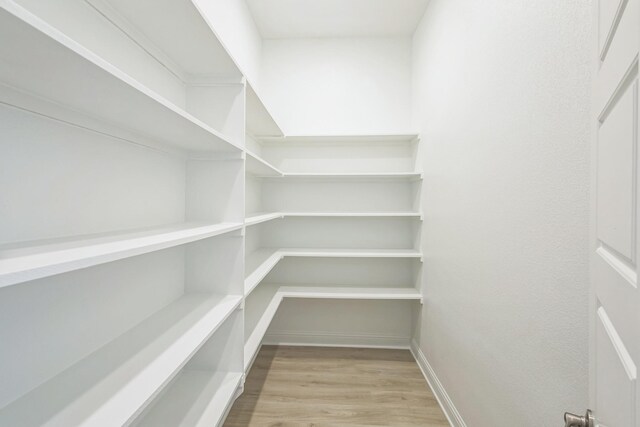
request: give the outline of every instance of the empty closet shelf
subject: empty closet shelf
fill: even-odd
[[[276,284],[261,284],[247,300],[245,308],[246,319],[245,344],[244,351],[245,371],[249,369],[270,324],[284,298],[317,299],[346,299],[369,300],[414,300],[422,303],[423,299],[420,291],[414,288],[378,288],[327,286],[283,286]]]
[[[312,287],[299,287],[281,286],[278,291],[283,298],[303,298],[326,299],[365,299],[388,300],[422,300],[422,295],[417,289],[411,288],[372,288],[350,287],[324,287],[320,286]]]
[[[51,101],[55,105],[61,106],[100,121],[188,152],[215,151],[241,153],[241,149],[216,130],[177,106],[83,46],[13,2],[3,2],[0,8],[0,40],[19,40],[21,43],[1,43],[0,54],[3,65],[0,69],[0,80],[16,90],[11,91],[3,90],[1,96],[4,103],[30,109],[33,100],[26,93]]]
[[[192,223],[185,223],[177,226],[125,233],[114,233],[74,240],[62,239],[51,241],[35,242],[31,245],[18,248],[0,247],[0,287],[6,286],[75,270],[168,248],[215,236],[243,228],[241,223],[218,223],[214,224]]]
[[[245,296],[249,295],[253,290],[276,265],[283,257],[306,257],[329,258],[414,258],[421,259],[422,255],[420,251],[408,249],[319,249],[297,248],[285,248],[281,249],[263,249],[256,251],[247,257],[246,266],[247,272],[244,285],[245,291]]]
[[[411,218],[422,219],[422,214],[419,212],[410,212],[405,212],[283,212],[257,213],[247,216],[245,220],[245,225],[249,226],[269,221],[275,219],[288,218],[286,217],[295,218]]]
[[[306,257],[329,258],[414,258],[421,259],[422,255],[420,251],[409,249],[325,249],[293,248],[285,248],[281,249],[261,249],[248,256],[246,262],[245,291],[245,295],[249,295],[252,291],[276,265],[283,257]]]
[[[248,215],[245,219],[245,226],[249,226],[269,221],[275,219],[279,219],[284,217],[284,214],[280,212],[273,212],[269,213],[255,213]]]
[[[274,118],[269,111],[262,98],[256,89],[251,83],[250,79],[245,76],[247,82],[246,89],[246,127],[250,134],[257,136],[278,137],[283,135],[282,130]]]
[[[422,258],[421,252],[411,249],[328,249],[324,248],[320,249],[312,248],[284,248],[279,250],[283,256],[298,257],[342,257],[347,258],[352,257],[357,258],[361,257],[366,258]]]
[[[263,249],[256,251],[247,257],[245,266],[247,274],[244,283],[245,295],[249,295],[251,292],[260,282],[275,266],[283,257],[279,250],[275,249]]]
[[[125,425],[133,419],[172,378],[204,342],[208,339],[242,302],[241,296],[213,296],[209,294],[188,294],[161,310],[51,379],[0,410],[0,425],[28,427],[43,426],[92,426]]]
[[[185,370],[179,374],[159,400],[142,417],[140,421],[136,423],[136,427],[179,426],[202,427],[211,427],[218,426],[227,409],[233,402],[233,398],[242,380],[243,373],[239,372],[215,372],[203,370]]]
[[[274,285],[264,285],[257,288],[246,301],[245,306],[245,333],[244,356],[244,367],[246,372],[249,369],[270,324],[277,311],[282,300],[282,296],[277,291],[280,286]]]
[[[346,217],[363,218],[369,217],[378,218],[383,218],[387,217],[392,218],[398,217],[421,218],[421,213],[417,212],[285,212],[281,214],[285,217],[339,217],[348,218]]]
[[[422,179],[422,174],[418,172],[372,172],[370,173],[364,172],[342,173],[344,172],[322,173],[297,173],[285,172],[282,177],[286,178],[315,179],[360,179],[364,180],[379,179],[385,180],[389,179],[410,180],[417,180]]]
[[[246,151],[246,171],[250,174],[256,176],[262,176],[279,177],[283,176],[283,173],[272,165],[255,154],[249,151]]]

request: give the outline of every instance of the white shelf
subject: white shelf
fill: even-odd
[[[400,142],[413,143],[417,141],[420,136],[416,133],[408,132],[410,133],[385,134],[369,135],[356,134],[346,135],[287,135],[283,137],[269,137],[261,138],[261,142],[272,143],[301,143],[308,144],[319,143],[323,144],[328,143],[362,143],[385,142]]]
[[[219,39],[206,17],[199,9],[196,1],[165,0],[160,3],[156,0],[137,0],[133,2],[129,0],[86,0],[110,19],[115,20],[121,29],[128,23],[135,25],[135,33],[129,35],[149,42],[154,49],[152,53],[158,60],[170,59],[164,61],[163,65],[172,69],[175,74],[180,73],[183,80],[198,76],[241,76],[240,72],[229,53]],[[126,26],[124,30],[131,30]]]
[[[15,96],[1,101],[22,107],[28,103],[33,95],[43,98],[75,111],[188,152],[217,151],[239,153],[241,149],[229,141],[219,132],[175,105],[13,2],[5,0],[0,3],[0,39],[14,42],[0,44],[0,82],[26,93],[22,98]]]
[[[392,217],[422,218],[422,214],[418,212],[286,212],[282,213],[283,217],[373,217],[377,218]]]
[[[248,296],[252,291],[260,282],[275,266],[282,258],[283,256],[279,250],[275,249],[261,249],[246,257],[245,270],[247,272],[244,283],[245,296]]]
[[[249,369],[260,347],[263,338],[271,322],[277,311],[282,300],[282,296],[276,292],[280,286],[274,285],[263,285],[257,289],[246,301],[245,308],[245,333],[244,356],[244,365],[245,373]]]
[[[414,300],[422,303],[423,299],[422,294],[416,288],[381,288],[304,286],[296,287],[273,284],[262,284],[251,297],[258,301],[249,301],[245,307],[245,311],[258,310],[258,313],[246,313],[247,318],[253,317],[248,325],[250,329],[245,337],[244,357],[245,363],[245,372],[249,369],[259,349],[265,334],[283,299],[288,298],[313,299],[346,299],[369,300]]]
[[[240,229],[244,225],[240,223],[220,223],[216,224],[186,223],[177,226],[123,233],[113,233],[96,236],[89,236],[75,240],[63,239],[38,242],[30,242],[30,246],[18,247],[0,247],[0,287],[8,286],[31,280],[71,271],[164,249],[196,241]]]
[[[43,426],[93,426],[124,425],[131,421],[139,412],[172,378],[198,349],[217,329],[239,305],[243,299],[239,296],[222,297],[205,294],[188,294],[166,307],[40,386],[0,410],[0,425],[28,427]]]
[[[405,218],[415,218],[422,219],[422,214],[418,212],[273,212],[271,213],[258,213],[252,214],[245,219],[245,226],[249,226],[276,219],[291,217],[300,217],[321,218],[328,217],[347,218],[351,217],[358,218]]]
[[[172,69],[173,73],[182,73],[183,80],[199,76],[240,76],[241,72],[230,53],[218,37],[214,27],[209,21],[205,12],[201,10],[204,6],[192,1],[164,0],[160,6],[156,0],[105,0],[126,21],[135,23],[139,30],[159,51],[169,56],[171,61],[164,61],[164,65]],[[254,86],[247,78],[246,109],[246,126],[250,134],[257,137],[280,137],[284,133],[266,107],[264,101]],[[107,15],[109,11],[100,6],[102,2],[94,0],[87,0]],[[148,12],[161,7],[161,13],[152,13]],[[177,64],[178,70],[171,66]]]
[[[279,261],[285,257],[306,257],[329,258],[414,258],[421,259],[423,255],[419,251],[408,249],[323,249],[291,248],[284,248],[280,249],[259,249],[246,258],[246,268],[247,274],[245,278],[245,296],[249,295],[264,278],[276,265]]]
[[[284,248],[279,250],[283,257],[329,257],[352,258],[422,258],[421,252],[411,249],[336,249]]]
[[[283,134],[282,130],[266,107],[264,102],[251,83],[247,80],[247,89],[246,124],[248,132],[255,137],[281,137]]]
[[[159,400],[143,417],[139,422],[134,423],[135,427],[181,426],[198,427],[218,427],[228,408],[233,402],[233,398],[241,383],[243,374],[234,372],[216,372],[201,370],[190,370],[184,369],[177,377]]]
[[[279,170],[255,154],[247,150],[246,153],[246,171],[251,175],[262,177],[282,177],[283,173]]]
[[[371,172],[341,173],[337,172],[333,173],[293,173],[285,172],[280,176],[258,175],[263,178],[278,178],[301,179],[349,179],[372,180],[406,180],[411,181],[420,180],[423,178],[421,173],[417,172]]]
[[[184,80],[200,76],[238,76],[242,74],[238,65],[219,38],[205,11],[201,10],[206,7],[195,2],[174,0],[164,1],[159,5],[157,0],[105,0],[126,21],[135,23],[139,30],[159,51],[168,55],[172,61],[165,61],[164,65],[170,68],[176,73],[182,72]],[[246,109],[246,126],[249,133],[256,137],[280,137],[284,133],[266,107],[264,101],[252,83],[247,78]],[[101,1],[87,0],[94,6],[100,8],[102,13],[109,12],[100,7]],[[153,10],[161,7],[161,13],[149,13]],[[178,66],[178,70],[171,66],[174,64]]]
[[[269,221],[275,219],[280,219],[284,217],[284,214],[279,212],[274,212],[270,213],[257,213],[251,214],[245,218],[245,226],[249,226]]]
[[[283,298],[301,298],[324,299],[355,299],[394,300],[422,300],[422,295],[417,289],[409,288],[370,288],[348,287],[298,287],[284,286],[277,289]]]

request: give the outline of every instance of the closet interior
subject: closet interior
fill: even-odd
[[[289,135],[279,127],[262,97],[220,39],[211,18],[211,2],[171,0],[65,0],[57,2],[33,0],[1,0],[0,5],[0,39],[0,81],[0,123],[4,133],[0,151],[0,359],[0,426],[221,425],[233,401],[242,391],[244,378],[279,309],[312,300],[332,300],[333,310],[322,304],[309,314],[315,324],[361,315],[372,310],[382,315],[397,307],[414,311],[422,303],[421,280],[423,262],[419,238],[422,219],[420,199],[422,175],[415,161],[420,148],[418,135]],[[161,4],[164,13],[149,13]]]

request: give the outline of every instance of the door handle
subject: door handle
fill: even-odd
[[[585,416],[579,416],[568,412],[564,413],[565,427],[595,427],[595,420],[592,414],[591,410],[587,410]]]

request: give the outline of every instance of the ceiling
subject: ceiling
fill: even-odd
[[[413,33],[423,14],[429,0],[247,0],[257,26],[263,38],[355,37],[370,36],[409,36]]]

